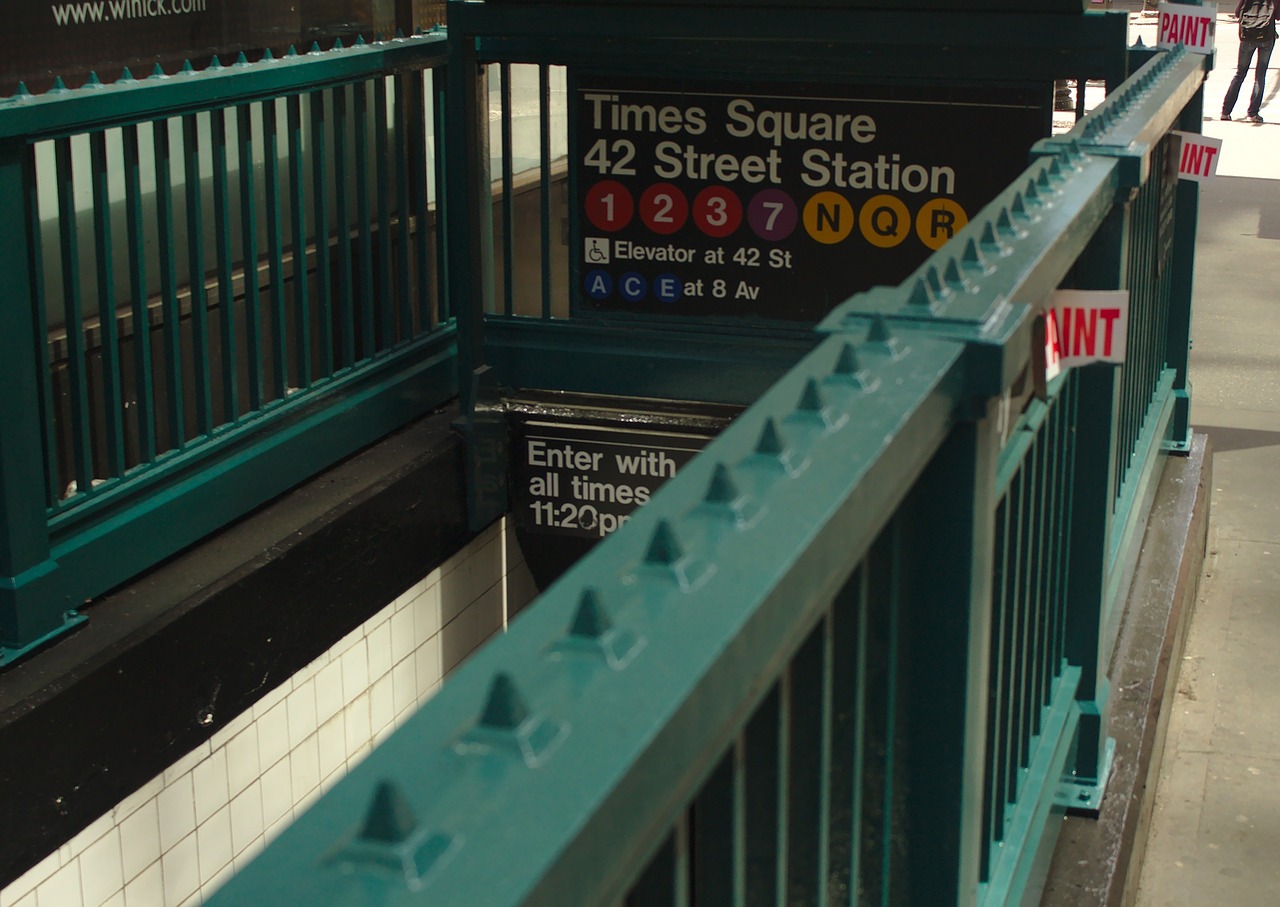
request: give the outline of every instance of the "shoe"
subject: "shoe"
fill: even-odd
[[[1261,116],[1257,114],[1252,114],[1246,117],[1247,121],[1254,124],[1261,124],[1265,122]]]
[[[1227,113],[1222,113],[1219,120],[1226,121],[1231,121],[1232,119],[1231,115]]]

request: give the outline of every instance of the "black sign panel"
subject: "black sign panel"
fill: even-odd
[[[711,436],[660,431],[626,430],[548,422],[530,421],[523,424],[511,452],[513,475],[513,514],[518,529],[561,537],[599,540],[624,524],[633,510],[647,502],[654,492],[709,441]]]
[[[572,96],[575,225],[572,236],[576,310],[583,313],[631,312],[657,315],[742,316],[814,322],[850,295],[875,285],[898,283],[1026,167],[1028,147],[1042,135],[1045,117],[1033,91],[1004,88],[845,90],[827,86],[738,87],[579,75]]]

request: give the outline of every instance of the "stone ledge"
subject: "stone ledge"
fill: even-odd
[[[1109,732],[1116,742],[1115,763],[1098,819],[1070,816],[1063,822],[1040,907],[1118,907],[1130,903],[1136,892],[1164,746],[1168,715],[1164,704],[1172,699],[1206,549],[1212,472],[1212,450],[1206,434],[1195,434],[1190,455],[1168,457],[1156,494],[1113,656],[1110,673],[1112,702]]]

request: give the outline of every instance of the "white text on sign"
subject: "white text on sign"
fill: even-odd
[[[1104,291],[1059,290],[1053,294],[1045,314],[1045,347],[1046,377],[1051,380],[1064,369],[1094,362],[1124,362],[1127,340],[1129,295],[1127,290]]]
[[[1170,49],[1183,43],[1189,51],[1204,54],[1212,53],[1214,45],[1216,6],[1203,6],[1182,4],[1160,3],[1159,8],[1159,31],[1157,47],[1161,49]]]
[[[1216,175],[1223,140],[1206,136],[1196,133],[1173,131],[1180,141],[1179,164],[1179,178],[1203,182]]]

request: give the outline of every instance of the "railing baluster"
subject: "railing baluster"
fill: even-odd
[[[433,271],[429,249],[431,226],[428,204],[428,176],[438,179],[439,173],[434,167],[434,160],[428,160],[426,130],[427,121],[434,123],[434,115],[428,107],[428,96],[423,83],[430,76],[428,71],[414,71],[406,77],[406,101],[409,117],[406,121],[409,162],[411,202],[410,213],[414,221],[415,231],[413,246],[417,316],[420,330],[426,332],[435,322],[431,305],[433,286]]]
[[[208,304],[205,281],[203,226],[203,209],[201,194],[200,142],[198,132],[198,119],[196,114],[188,114],[182,118],[184,153],[184,173],[186,193],[186,217],[189,264],[188,274],[191,305],[190,313],[193,351],[192,364],[197,430],[203,436],[213,432],[212,391],[210,372],[210,346],[208,334]]]
[[[169,449],[181,449],[186,445],[185,401],[181,331],[181,312],[178,298],[175,247],[172,242],[165,242],[159,252],[160,274],[166,360],[166,380],[165,384],[168,407]],[[152,123],[156,165],[157,236],[172,237],[174,228],[170,124],[168,120],[160,120]]]
[[[275,400],[285,400],[288,390],[287,314],[284,287],[284,239],[280,179],[280,134],[276,99],[263,102],[264,173],[269,291],[270,342],[272,359],[272,392]]]
[[[241,234],[241,255],[244,272],[244,311],[249,411],[256,412],[263,406],[263,358],[262,354],[257,210],[254,172],[256,167],[252,117],[253,105],[245,103],[236,107],[236,130],[239,183]]]
[[[678,868],[676,839],[677,831],[673,831],[649,862],[624,902],[629,907],[670,907],[678,902],[676,889]],[[678,828],[685,823],[681,822],[677,824]]]
[[[220,337],[221,367],[221,399],[224,423],[235,422],[239,417],[238,348],[235,312],[235,297],[233,271],[235,266],[229,205],[229,171],[227,145],[226,108],[210,112],[213,177],[212,181]],[[244,267],[246,286],[253,277],[252,263]]]
[[[38,190],[40,174],[36,164],[36,146],[25,143],[18,153],[20,162],[29,256],[31,287],[37,338],[41,338],[35,345],[37,374],[40,391],[39,399],[45,472],[44,494],[46,507],[54,510],[61,501],[64,483],[60,481],[58,431],[59,422],[53,400],[53,372],[51,366],[47,307],[49,303],[45,281],[42,224]]]
[[[445,144],[445,122],[448,103],[447,95],[448,77],[434,69],[430,71],[433,99],[432,110],[433,135],[435,139],[434,155],[429,165],[434,168],[436,193],[435,204],[435,237],[434,241],[435,259],[435,275],[437,306],[433,324],[440,324],[454,318],[448,288],[449,271],[446,244],[442,239],[447,208],[444,150]]]
[[[826,783],[830,762],[830,737],[828,733],[830,640],[828,615],[811,633],[793,659],[790,668],[790,722],[788,737],[788,776],[786,780],[788,837],[785,903],[827,904],[826,880],[828,837],[828,792]]]
[[[151,348],[151,327],[149,314],[140,165],[140,142],[139,127],[135,125],[122,128],[126,214],[129,258],[135,380],[135,405],[137,412],[139,459],[144,465],[155,460],[157,449],[156,441]]]
[[[993,586],[993,606],[991,634],[985,776],[988,788],[984,803],[982,872],[984,881],[990,872],[993,846],[1003,839],[1006,800],[1005,763],[1007,749],[1005,712],[1007,707],[1006,680],[1007,649],[1005,645],[1007,616],[1009,608],[1007,578],[1009,574],[1008,499],[999,501],[995,511],[994,534],[995,544]]]
[[[410,80],[421,77],[419,71],[397,72],[394,83],[394,120],[395,124],[394,167],[397,178],[396,209],[396,266],[397,284],[395,296],[401,343],[408,341],[414,337],[412,294],[412,219],[410,213],[410,185],[419,177],[411,173],[409,166],[411,142],[408,135],[417,119],[411,117],[408,99],[408,87]]]
[[[316,270],[319,371],[323,377],[331,377],[334,371],[334,334],[330,228],[328,216],[328,180],[329,164],[326,105],[326,91],[315,91],[310,94],[310,127],[312,166],[312,186],[314,222],[314,240],[316,251]]]
[[[724,898],[725,893],[733,891],[734,865],[734,786],[735,764],[734,751],[732,747],[722,759],[703,787],[690,810],[694,840],[698,843],[693,853],[693,904],[709,904]]]
[[[374,293],[374,269],[371,231],[372,221],[371,217],[370,178],[368,138],[368,82],[356,83],[353,89],[354,152],[356,191],[356,207],[359,268],[359,296],[357,303],[360,315],[361,358],[372,358],[377,349],[375,319],[377,303]]]
[[[780,721],[779,686],[775,683],[759,705],[744,730],[742,744],[744,801],[741,805],[743,832],[742,879],[743,903],[750,906],[774,904],[782,875],[779,858],[780,816],[783,782],[780,778]]]
[[[392,161],[389,151],[387,105],[387,76],[373,80],[374,99],[375,175],[378,233],[378,268],[379,283],[377,294],[380,328],[379,349],[386,351],[395,345],[396,326],[392,272],[393,245],[390,220],[391,204],[390,179],[393,172]]]
[[[98,297],[99,343],[102,378],[103,400],[102,422],[104,435],[105,467],[108,477],[123,476],[125,465],[123,413],[123,401],[119,355],[119,338],[111,235],[109,177],[105,132],[97,131],[90,135],[90,156],[95,244],[95,267]]]
[[[354,304],[352,278],[351,220],[348,199],[348,186],[347,149],[350,137],[350,119],[348,113],[347,86],[338,86],[333,91],[334,115],[334,187],[338,273],[337,299],[340,340],[339,368],[351,367],[355,361],[355,333],[353,309]]]
[[[514,313],[514,219],[513,137],[513,116],[511,92],[511,63],[502,63],[500,70],[501,151],[502,165],[502,242],[503,282],[503,313],[510,318]]]
[[[829,839],[827,862],[829,902],[847,907],[855,904],[859,838],[858,827],[860,779],[858,725],[863,666],[859,652],[862,636],[860,624],[862,571],[858,569],[833,601],[831,621],[832,656],[831,660],[830,747],[828,778],[830,804],[828,813]]]
[[[67,352],[67,369],[71,409],[73,474],[77,492],[90,493],[94,475],[86,358],[86,349],[82,310],[80,267],[71,138],[55,140],[55,149],[61,249],[63,309]]]
[[[542,317],[549,320],[552,316],[551,283],[551,232],[550,195],[551,178],[550,111],[550,90],[549,67],[544,63],[539,65],[539,116],[540,154],[540,244],[541,300]]]
[[[303,132],[300,95],[291,95],[287,101],[287,125],[290,162],[290,218],[292,233],[292,278],[293,282],[295,369],[294,386],[302,390],[311,386],[312,380],[311,333],[307,254],[308,242],[306,212],[306,191]],[[317,257],[321,253],[317,241]]]

